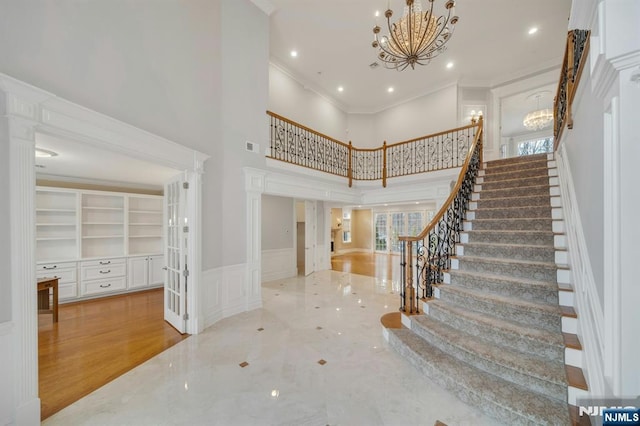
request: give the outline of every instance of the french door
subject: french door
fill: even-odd
[[[375,245],[375,251],[385,253],[399,254],[402,248],[402,244],[399,240],[399,236],[414,236],[419,234],[426,224],[425,219],[429,216],[422,211],[415,211],[413,212],[381,212],[375,213],[374,219]]]
[[[186,333],[186,322],[188,318],[186,298],[189,271],[187,259],[189,230],[186,215],[187,194],[188,184],[183,173],[165,183],[165,194],[164,201],[165,205],[166,235],[165,249],[166,275],[164,290],[164,319],[181,333]]]

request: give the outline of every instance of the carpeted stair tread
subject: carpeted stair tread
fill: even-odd
[[[562,360],[553,361],[517,351],[507,347],[486,342],[457,329],[448,326],[425,315],[416,315],[411,317],[411,330],[424,338],[439,349],[482,370],[517,384],[518,379],[529,383],[536,381],[536,391],[544,393],[552,392],[554,398],[562,401],[566,400],[566,373]]]
[[[536,231],[520,230],[472,230],[463,232],[467,234],[471,243],[478,242],[497,242],[511,244],[523,244],[526,240],[526,244],[533,245],[548,246],[554,243],[554,234],[551,230],[547,231],[540,230]]]
[[[476,219],[469,221],[471,224],[471,229],[486,230],[539,230],[550,229],[552,226],[552,218],[526,218],[498,218]]]
[[[554,332],[560,332],[562,313],[558,305],[547,304],[501,294],[493,293],[456,285],[443,285],[439,287],[440,300],[449,301],[457,305],[491,317],[509,321],[513,321],[524,326],[534,324],[538,327]]]
[[[483,181],[476,184],[481,186],[483,190],[499,189],[508,188],[514,188],[524,186],[549,185],[549,176],[543,175],[544,176],[522,177],[518,177],[510,179],[506,179],[501,181],[491,181],[487,182]]]
[[[512,172],[520,172],[532,169],[547,169],[548,160],[543,160],[542,160],[512,164],[499,165],[497,164],[488,164],[485,170],[485,175],[497,173]]]
[[[489,341],[509,347],[522,352],[535,353],[545,358],[556,359],[564,355],[564,342],[561,333],[553,332],[530,325],[525,326],[458,307],[446,301],[437,299],[428,301],[429,315],[440,321],[438,310],[450,318],[455,318],[462,327],[458,327],[452,322],[448,322],[449,326],[471,332],[475,331]],[[504,339],[509,336],[509,340]]]
[[[552,218],[552,209],[550,205],[545,206],[522,206],[514,207],[492,208],[470,209],[469,212],[473,212],[475,216],[475,219],[503,219],[528,217],[543,218]]]
[[[522,260],[473,256],[463,256],[461,257],[451,257],[458,261],[458,269],[463,270],[483,272],[487,273],[491,271],[498,275],[510,275],[523,278],[530,277],[537,280],[555,280],[558,267],[554,262],[545,262]]]
[[[551,206],[550,198],[548,194],[546,195],[541,195],[521,196],[511,197],[489,198],[481,198],[472,202],[478,203],[476,209],[491,208],[518,207],[533,206]]]
[[[479,176],[482,177],[484,182],[489,182],[504,181],[509,180],[515,178],[536,177],[545,176],[549,176],[549,172],[547,167],[541,165],[541,167],[534,168],[530,168],[525,170],[515,171],[490,171],[492,172],[485,171],[484,175]]]
[[[445,353],[418,336],[410,330],[389,330],[390,345],[407,358],[417,368],[433,380],[456,394],[461,400],[474,405],[507,424],[546,424],[550,425],[569,424],[569,415],[566,403],[551,399],[518,385],[509,382],[473,367]]]
[[[505,158],[496,159],[488,161],[484,163],[486,167],[490,167],[494,165],[509,164],[528,162],[544,160],[548,161],[548,153],[543,153],[541,154],[535,154]]]
[[[505,295],[510,295],[520,297],[526,300],[539,301],[544,301],[548,303],[558,303],[558,287],[554,282],[532,280],[528,278],[522,278],[498,275],[487,273],[463,271],[464,270],[450,270],[448,273],[450,277],[450,284],[485,291],[489,291]]]
[[[530,195],[549,195],[551,186],[547,183],[542,185],[524,186],[504,188],[488,189],[482,188],[482,191],[478,192],[480,199],[491,199],[507,197],[514,197]]]

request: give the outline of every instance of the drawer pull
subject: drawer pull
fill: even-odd
[[[111,286],[110,282],[109,284],[105,285],[102,285],[102,284],[98,287],[103,288],[107,288]]]
[[[46,266],[43,266],[43,269],[49,270],[54,269],[58,268],[57,267],[57,265],[55,265],[50,267]]]
[[[109,274],[111,271],[112,270],[102,271],[102,270],[98,272],[101,274]]]
[[[102,265],[107,265],[111,264],[111,261],[104,262],[100,261],[99,264]]]

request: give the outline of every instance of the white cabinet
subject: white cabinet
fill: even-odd
[[[130,257],[128,260],[128,288],[131,289],[135,288],[137,289],[162,285],[164,282],[164,257],[161,255],[153,255],[151,256]]]
[[[127,288],[126,277],[126,258],[107,258],[81,262],[80,264],[81,278],[81,296],[90,296],[124,290]]]
[[[45,263],[37,264],[36,269],[36,274],[37,278],[58,278],[58,299],[62,301],[78,297],[77,273],[77,262],[60,262],[58,263]]]
[[[164,213],[162,196],[91,190],[84,190],[37,186],[36,191],[36,254],[38,278],[55,276],[59,278],[59,299],[67,301],[80,298],[97,297],[101,295],[162,285],[164,281],[164,256],[158,254],[164,252]]]

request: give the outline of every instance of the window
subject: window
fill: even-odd
[[[398,253],[402,250],[402,242],[398,240],[400,236],[416,236],[422,231],[428,222],[434,215],[433,211],[415,211],[411,212],[383,212],[375,213],[374,217],[375,247],[375,251]]]
[[[342,229],[342,236],[343,234],[342,242],[345,243],[350,243],[351,241],[351,210],[345,210],[347,209],[343,210]]]
[[[548,137],[539,139],[525,141],[518,143],[517,155],[520,156],[538,154],[544,153],[548,153],[552,152],[553,148],[553,137]]]
[[[375,251],[387,251],[387,213],[383,214],[375,214]]]

